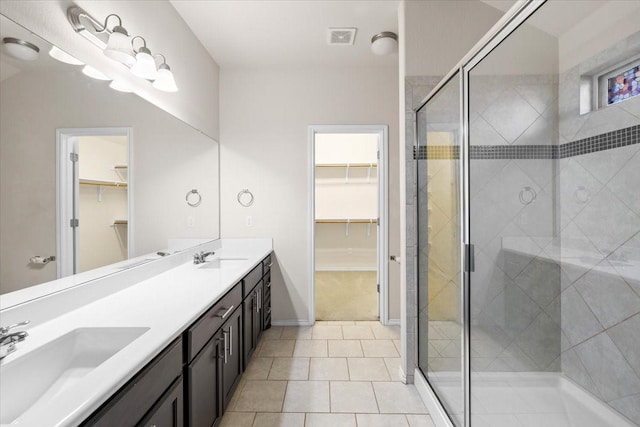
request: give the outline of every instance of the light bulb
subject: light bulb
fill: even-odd
[[[126,30],[120,26],[115,26],[109,37],[107,45],[103,52],[108,57],[130,67],[134,65],[136,61],[132,47],[131,41]]]
[[[82,73],[88,76],[89,77],[99,80],[111,80],[110,78],[100,71],[89,65],[85,65],[82,70]]]
[[[135,57],[136,61],[131,70],[132,73],[137,76],[149,80],[155,80],[158,74],[155,61],[151,55],[150,51],[146,47],[141,47]]]
[[[153,87],[160,90],[168,92],[177,92],[178,90],[173,74],[171,71],[169,66],[165,63],[164,63],[159,66],[157,73],[157,79],[153,83]]]

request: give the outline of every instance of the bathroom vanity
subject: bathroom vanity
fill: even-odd
[[[162,259],[117,273],[65,292],[2,310],[2,322],[28,316],[31,304],[39,304],[39,313],[48,300],[59,308],[47,318],[36,319],[27,329],[29,337],[17,345],[17,349],[0,363],[2,395],[2,425],[17,423],[29,426],[55,425],[112,426],[213,426],[221,418],[263,331],[270,327],[272,244],[270,239],[224,239],[197,246]],[[204,251],[216,251],[205,263],[193,265],[193,255]],[[95,299],[80,296],[94,290]],[[124,288],[120,283],[135,281]],[[149,269],[144,275],[136,269]]]

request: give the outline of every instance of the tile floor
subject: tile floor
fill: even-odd
[[[312,327],[273,327],[265,332],[221,422],[221,427],[414,427],[434,427],[433,422],[413,385],[405,385],[399,381],[399,327],[386,327],[375,321],[326,321],[317,323]]]

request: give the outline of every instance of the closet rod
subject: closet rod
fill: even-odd
[[[348,164],[344,163],[346,164],[316,164],[315,167],[322,168],[347,168],[345,167],[354,168],[368,168],[377,167],[377,163],[358,163]]]
[[[356,223],[361,224],[369,224],[373,223],[377,224],[377,218],[373,218],[371,219],[316,219],[315,221],[316,223],[333,224],[344,224],[348,223],[352,224]]]

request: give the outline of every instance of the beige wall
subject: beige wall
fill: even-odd
[[[315,165],[328,164],[363,164],[374,165],[366,168],[326,167],[317,167],[315,173],[315,209],[316,219],[375,219],[378,215],[378,191],[377,168],[378,134],[317,134],[315,138]],[[337,224],[317,223],[315,227],[315,270],[335,270],[366,269],[375,271],[377,266],[377,226],[375,222],[365,224]]]
[[[153,252],[166,247],[168,238],[215,238],[219,237],[218,143],[133,94],[122,94],[109,89],[105,83],[90,79],[77,72],[22,72],[0,83],[0,172],[0,293],[6,292],[57,278],[55,264],[51,263],[41,267],[29,266],[28,259],[36,255],[56,255],[56,129],[82,127],[130,127],[132,131],[133,157],[131,161],[133,186],[134,232],[133,255]],[[187,207],[185,200],[186,193],[196,187],[203,196],[203,203],[197,208]],[[187,227],[188,216],[194,216],[195,227]]]
[[[398,183],[398,106],[397,68],[279,68],[268,69],[225,69],[221,76],[221,207],[222,237],[273,237],[277,261],[272,278],[274,284],[272,303],[275,321],[306,322],[308,318],[311,267],[309,263],[310,215],[309,209],[310,185],[308,126],[315,124],[389,124],[389,195],[390,229],[389,250],[392,255],[399,252]],[[390,319],[399,319],[399,269],[395,263],[389,263],[389,304]],[[255,194],[255,203],[250,208],[243,208],[236,202],[236,194],[244,188],[250,189]],[[246,215],[252,216],[253,226],[246,226]]]
[[[219,67],[168,1],[146,1],[36,0],[32,1],[12,0],[1,0],[0,13],[22,25],[81,60],[103,71],[108,76],[132,83],[140,96],[217,140],[219,136]],[[118,13],[130,35],[142,35],[153,53],[161,53],[166,56],[180,90],[176,93],[167,93],[154,89],[149,82],[135,77],[123,66],[105,57],[102,52],[83,37],[75,33],[67,20],[66,11],[71,4],[77,4],[101,22],[110,13]]]

